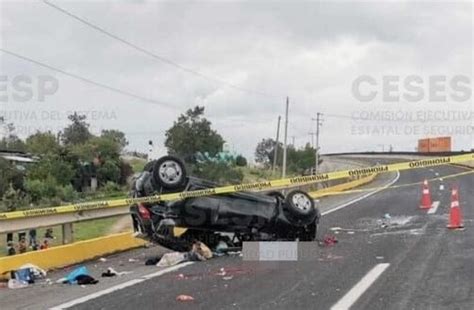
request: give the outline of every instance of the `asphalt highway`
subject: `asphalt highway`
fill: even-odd
[[[108,257],[106,262],[94,261],[86,264],[101,282],[95,286],[40,285],[20,291],[0,289],[0,309],[41,309],[54,307],[80,309],[310,309],[474,309],[474,212],[473,173],[430,183],[435,208],[428,212],[420,209],[421,185],[400,186],[434,178],[465,172],[466,168],[451,166],[443,166],[427,169],[416,169],[396,174],[383,175],[367,188],[394,183],[394,188],[320,199],[323,216],[318,233],[320,238],[329,235],[335,236],[339,242],[332,246],[318,247],[316,257],[310,261],[288,262],[256,262],[244,261],[238,256],[216,258],[209,261],[177,266],[177,270],[163,270],[153,266],[143,266],[146,257],[164,250],[158,247],[136,250]],[[456,231],[446,229],[451,196],[450,185],[459,184],[460,203],[464,217],[465,229]],[[124,276],[113,278],[101,278],[99,273],[109,266],[134,272]],[[195,301],[180,302],[175,299],[180,294],[192,295]],[[49,275],[53,280],[64,275],[70,269],[54,272]]]

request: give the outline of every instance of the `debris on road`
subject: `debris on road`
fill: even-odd
[[[33,264],[28,263],[28,264],[21,265],[19,269],[29,269],[35,279],[38,279],[45,278],[47,274],[47,272],[41,268]]]
[[[8,288],[11,289],[18,289],[25,288],[29,286],[29,283],[26,281],[14,279],[9,279],[8,284]]]
[[[194,298],[192,296],[188,295],[178,295],[176,298],[177,301],[184,302],[194,301]]]
[[[326,235],[323,239],[324,240],[319,241],[318,244],[323,247],[329,247],[335,245],[338,241],[335,236],[330,235]]]
[[[66,284],[64,283],[83,285],[93,284],[97,284],[99,281],[89,275],[89,273],[88,269],[84,266],[80,266],[72,271],[67,276],[56,281],[56,283],[61,283]]]
[[[107,259],[102,257],[98,259],[100,260],[98,261],[102,262],[106,262],[107,260]]]
[[[132,263],[140,261],[138,259],[130,258],[129,257],[128,262]]]
[[[148,258],[145,263],[145,265],[155,265],[159,262],[162,257],[163,256],[155,256],[157,257]]]
[[[161,267],[168,267],[176,265],[182,262],[184,262],[188,260],[187,253],[175,252],[170,252],[172,253],[168,253],[164,254],[156,265],[156,266]]]
[[[83,285],[93,284],[94,285],[98,283],[99,281],[92,277],[88,275],[80,275],[76,277],[75,280],[77,283],[77,284],[82,286]]]
[[[216,275],[221,276],[225,276],[227,274],[224,268],[220,268],[219,272],[217,273],[216,274]]]
[[[204,261],[209,259],[213,257],[212,252],[207,245],[199,241],[195,241],[197,242],[193,243],[191,251],[187,252],[173,252],[164,254],[155,266],[162,267],[168,267],[176,265],[183,262],[190,261]],[[145,263],[151,264],[155,259],[150,259]]]
[[[118,272],[114,269],[111,267],[109,267],[106,272],[102,273],[101,277],[109,277],[120,276],[125,275],[131,273],[131,271],[126,271]]]
[[[21,266],[16,270],[11,272],[11,279],[9,279],[7,286],[11,289],[25,288],[31,284],[34,284],[36,280],[45,278],[47,273],[42,269],[35,265],[27,263]]]
[[[407,224],[412,220],[413,216],[391,216],[390,214],[386,213],[382,218],[382,219],[377,220],[377,224],[379,227],[384,229],[389,228],[395,226],[402,226]]]

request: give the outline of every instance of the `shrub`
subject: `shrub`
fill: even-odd
[[[235,160],[236,167],[237,166],[243,167],[247,166],[247,160],[244,156],[240,155],[238,155]]]
[[[240,183],[243,179],[243,174],[240,170],[233,168],[227,164],[222,162],[203,162],[195,165],[194,169],[194,173],[199,177],[221,184],[231,184]]]

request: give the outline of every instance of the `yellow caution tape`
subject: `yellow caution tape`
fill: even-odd
[[[360,189],[353,189],[337,191],[328,191],[321,193],[318,191],[310,192],[309,195],[314,198],[326,197],[327,196],[343,195],[357,193],[361,193],[374,191],[383,190],[395,189],[420,185],[424,184],[424,180],[419,182],[416,182],[397,185],[385,186],[375,187],[371,187]],[[427,179],[428,182],[432,182],[437,181],[454,178],[470,174],[474,174],[474,170],[469,170],[471,171],[467,171],[459,173],[451,174],[444,176],[437,177],[435,178]]]
[[[399,171],[443,165],[470,161],[474,161],[474,153],[468,154],[426,159],[412,161],[392,164],[338,171],[308,176],[302,176],[266,181],[234,185],[191,191],[135,198],[118,199],[99,201],[65,205],[56,207],[10,212],[4,213],[0,213],[0,220],[4,220],[35,216],[50,215],[62,213],[78,212],[87,210],[117,207],[121,207],[137,203],[148,203],[162,201],[168,201],[179,200],[189,198],[232,193],[252,190],[257,191],[268,190],[276,188],[308,184],[350,177],[388,172]]]

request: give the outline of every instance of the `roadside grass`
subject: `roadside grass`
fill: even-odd
[[[244,183],[249,182],[255,182],[269,180],[277,179],[281,178],[281,169],[276,169],[273,173],[271,169],[267,169],[247,167],[240,167],[239,169],[241,170],[244,176],[243,181]],[[288,172],[287,177],[292,177],[297,175],[294,173],[289,173]]]
[[[81,241],[108,235],[112,226],[120,219],[116,217],[108,218],[75,223],[73,227],[74,231],[74,241]],[[50,246],[57,246],[62,244],[62,233],[61,226],[53,226],[53,234],[55,238],[50,244]],[[6,244],[6,235],[1,233],[0,238],[0,257],[7,255]],[[46,231],[46,228],[38,228],[37,231],[37,242],[40,243],[44,240],[44,235]],[[18,242],[18,234],[14,232],[14,242],[16,246]],[[26,231],[27,237],[27,243],[28,241],[28,231]]]
[[[133,158],[126,161],[131,165],[134,173],[141,172],[142,172],[144,167],[147,162],[145,159],[137,158]]]

